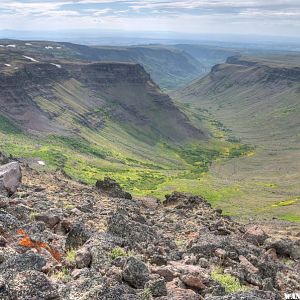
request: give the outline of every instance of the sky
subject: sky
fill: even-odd
[[[108,0],[47,0],[43,1],[29,0],[0,0],[0,30],[48,31],[71,30],[97,30],[101,31],[110,30],[134,32],[175,32],[182,35],[189,34],[254,34],[270,36],[300,37],[300,0],[184,0],[180,1],[174,0],[120,0],[116,1]]]

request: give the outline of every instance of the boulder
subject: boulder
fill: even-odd
[[[77,249],[83,245],[84,245],[86,241],[90,238],[91,234],[90,233],[82,224],[78,223],[74,225],[68,234],[66,240],[65,245],[65,249],[68,250]]]
[[[145,288],[146,288],[150,289],[152,297],[158,297],[167,296],[167,292],[166,283],[164,279],[162,278],[157,278],[159,279],[154,279],[147,282],[145,286]]]
[[[203,282],[203,278],[199,277],[201,276],[196,276],[191,274],[188,274],[180,276],[181,281],[187,286],[192,288],[201,289],[205,288],[205,286]]]
[[[33,300],[31,299],[50,300],[60,300],[59,294],[57,289],[49,280],[46,275],[40,272],[34,271],[25,271],[17,274],[13,280],[8,284],[9,294],[12,299]]]
[[[131,194],[122,190],[121,186],[115,180],[108,177],[105,177],[103,181],[99,180],[96,183],[96,188],[101,192],[113,198],[123,198],[131,200],[132,198]]]
[[[47,213],[42,214],[38,214],[35,216],[35,220],[37,221],[41,221],[45,223],[49,228],[52,228],[60,222],[61,220],[59,216],[54,214],[49,213]]]
[[[125,265],[123,270],[122,275],[123,280],[133,287],[143,289],[147,281],[149,281],[150,277],[149,271],[147,267],[143,262],[138,259],[134,257],[129,257]]]
[[[248,241],[257,245],[262,245],[268,237],[268,235],[258,226],[253,226],[249,228],[248,228],[245,234],[245,239]]]
[[[259,269],[254,266],[251,262],[244,257],[245,256],[240,255],[239,257],[240,263],[247,271],[247,272],[255,274],[259,272]]]
[[[85,248],[82,248],[76,252],[75,260],[76,264],[76,266],[78,269],[82,269],[90,266],[92,260],[92,256],[89,250]]]
[[[20,254],[11,256],[0,265],[0,274],[7,280],[9,280],[15,277],[17,273],[34,270],[35,271],[41,272],[46,263],[45,259],[41,256],[37,254],[30,251],[27,252],[23,254]]]
[[[135,221],[124,211],[119,210],[112,215],[108,221],[108,233],[118,236],[126,240],[130,245],[134,245],[139,244],[145,242],[151,244],[153,244],[158,238],[157,232],[151,227],[145,224],[140,223]]]
[[[176,208],[181,209],[181,208],[188,209],[190,208],[191,209],[195,206],[200,205],[198,204],[203,203],[208,204],[205,200],[197,196],[190,196],[183,193],[178,192],[174,191],[171,195],[165,195],[165,201],[162,203],[166,206],[175,205],[177,205]]]
[[[20,223],[18,219],[14,216],[10,214],[6,211],[2,209],[0,209],[0,223],[3,230],[7,231],[11,230],[15,230],[19,228],[20,227]]]
[[[0,166],[0,191],[4,191],[5,192],[10,196],[14,194],[21,183],[22,175],[20,166],[18,162],[12,162],[7,164]]]
[[[270,238],[265,241],[265,246],[266,250],[273,249],[275,249],[277,254],[280,256],[287,256],[293,259],[300,259],[300,247],[299,242],[293,242],[293,241],[289,239],[284,239]]]

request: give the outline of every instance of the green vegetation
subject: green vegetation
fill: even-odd
[[[143,300],[150,300],[152,297],[152,293],[150,289],[151,288],[145,288],[142,293],[142,295],[141,295]]]
[[[71,280],[72,278],[71,274],[70,273],[69,269],[68,269],[65,267],[64,267],[59,271],[58,271],[51,276],[57,280],[60,280],[64,282],[67,282]]]
[[[120,247],[115,247],[117,248],[112,249],[111,254],[111,259],[113,260],[120,257],[125,257],[130,255],[124,250],[124,249]]]
[[[183,240],[175,240],[175,242],[176,246],[180,248],[184,246],[184,244],[185,244]]]
[[[75,260],[76,255],[76,251],[74,249],[70,249],[72,250],[67,251],[66,256],[66,260],[69,262],[74,262]]]
[[[231,215],[243,217],[268,218],[276,217],[294,222],[300,219],[300,201],[295,201],[296,197],[300,195],[300,153],[299,116],[300,110],[299,93],[300,83],[295,81],[289,85],[278,77],[280,87],[269,90],[267,86],[274,83],[271,77],[266,83],[265,79],[274,66],[278,70],[283,67],[292,69],[294,65],[285,58],[280,56],[273,59],[246,58],[246,60],[257,62],[258,69],[261,61],[270,68],[261,67],[258,79],[251,67],[244,65],[225,64],[216,70],[216,76],[207,76],[176,93],[174,97],[181,107],[195,124],[202,124],[214,138],[230,145],[227,153],[221,152],[221,154],[230,159],[221,160],[215,159],[208,171],[211,187],[215,190],[226,188],[238,187],[240,193],[222,197],[222,200],[217,202],[219,207]]]
[[[22,133],[22,130],[15,124],[11,121],[5,117],[1,115],[0,116],[0,132],[4,133],[5,134],[18,134]]]
[[[279,217],[282,221],[283,220],[296,223],[300,223],[300,216],[290,214],[288,215],[282,215]]]
[[[219,283],[220,283],[220,285],[224,287],[227,294],[239,292],[247,291],[247,287],[243,286],[239,281],[238,278],[235,277],[229,274],[225,274],[222,268],[219,267],[214,269],[211,274],[212,278],[213,279]]]

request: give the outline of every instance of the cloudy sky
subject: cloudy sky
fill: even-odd
[[[137,31],[154,31],[186,33],[196,34],[200,33],[235,34],[251,34],[289,36],[300,37],[300,0],[184,0],[180,1],[174,0],[120,0],[116,1],[108,0],[47,0],[43,1],[31,0],[0,0],[0,29],[29,30],[45,30],[49,31],[58,30],[83,29],[112,30]]]

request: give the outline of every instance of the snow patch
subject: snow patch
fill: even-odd
[[[62,66],[58,64],[53,63],[49,63],[54,66],[55,66],[60,69],[62,68]]]
[[[11,64],[4,64],[5,66],[10,67],[11,67]]]
[[[56,49],[62,49],[62,47],[56,47]]]
[[[22,55],[24,56],[23,57],[33,62],[40,62],[35,59],[31,57],[27,56]]]
[[[6,47],[4,45],[0,45],[1,49],[2,48]]]
[[[14,44],[9,44],[11,45],[7,45],[6,47],[11,48],[16,48],[16,45]]]
[[[43,161],[38,161],[37,163],[40,165],[45,166],[47,164]]]
[[[45,46],[45,49],[53,49],[53,47],[51,46]]]
[[[26,46],[32,46],[32,44],[30,43],[25,43]]]

